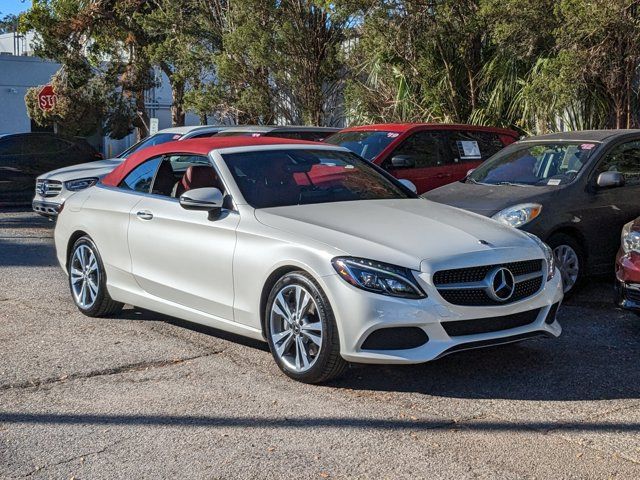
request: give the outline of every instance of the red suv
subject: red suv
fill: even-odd
[[[327,138],[325,142],[343,146],[385,169],[395,177],[409,180],[415,184],[418,194],[464,178],[469,170],[474,168],[498,151],[517,140],[519,136],[517,132],[506,129],[468,125],[442,124],[377,124],[343,129]]]
[[[616,266],[617,288],[617,303],[624,308],[640,312],[640,217],[636,220],[625,225],[622,232],[621,245],[617,258]]]

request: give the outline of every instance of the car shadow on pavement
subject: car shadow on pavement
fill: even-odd
[[[498,420],[470,420],[460,424],[450,420],[414,420],[368,418],[343,416],[337,417],[312,417],[306,416],[297,418],[289,415],[280,415],[272,417],[236,416],[151,415],[137,414],[71,414],[0,412],[0,423],[48,425],[65,426],[63,425],[139,426],[189,427],[196,428],[207,427],[253,429],[275,428],[282,429],[321,428],[369,430],[396,431],[400,430],[417,431],[451,427],[458,429],[487,432],[526,431],[548,431],[563,432],[575,430],[592,432],[631,433],[640,432],[640,425],[636,422],[612,422],[522,421],[513,422]]]
[[[34,267],[57,266],[58,264],[54,245],[46,238],[34,237],[27,240],[17,237],[7,237],[5,238],[0,236],[0,267]]]
[[[217,338],[259,350],[269,352],[267,344],[259,341],[214,328],[173,317],[135,307],[132,308],[126,308],[114,318],[123,320],[146,321],[159,321]]]
[[[452,398],[528,400],[545,401],[580,401],[622,399],[640,399],[640,321],[630,314],[617,312],[612,306],[599,315],[577,308],[565,313],[561,321],[564,330],[561,338],[531,340],[516,344],[462,352],[428,363],[409,366],[355,366],[343,377],[331,385],[338,388],[398,392],[412,392]]]

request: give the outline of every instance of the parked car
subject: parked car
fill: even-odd
[[[634,221],[630,222],[623,227],[621,238],[621,245],[617,256],[616,267],[616,275],[617,281],[616,288],[618,305],[624,308],[640,313],[640,217]]]
[[[465,125],[425,124],[379,124],[344,129],[326,139],[327,143],[343,146],[381,167],[397,178],[406,178],[416,185],[419,194],[446,184],[463,179],[469,170],[475,167],[495,153],[518,139],[518,135],[514,130]]]
[[[62,204],[72,194],[95,184],[98,180],[111,171],[130,155],[144,148],[162,144],[167,142],[192,138],[203,138],[210,137],[228,127],[220,126],[189,126],[163,129],[155,134],[143,139],[127,149],[114,158],[61,168],[42,174],[36,179],[35,192],[32,202],[32,208],[36,213],[51,218],[55,218]],[[30,193],[33,186],[32,182],[29,187]]]
[[[312,141],[322,141],[332,134],[339,131],[339,128],[325,127],[303,126],[295,126],[291,125],[285,126],[261,126],[256,125],[252,126],[243,126],[231,127],[218,134],[218,136],[237,136],[242,135],[256,137],[273,137]]]
[[[0,136],[0,205],[20,205],[27,204],[31,199],[34,183],[37,176],[49,170],[63,166],[68,166],[102,158],[102,155],[89,145],[85,139],[65,136],[49,133],[20,133]]]
[[[535,336],[558,336],[562,330],[555,317],[563,295],[551,250],[534,236],[465,211],[422,200],[392,176],[343,147],[283,139],[239,137],[216,137],[161,145],[136,152],[96,185],[70,197],[60,213],[55,231],[57,258],[69,276],[70,295],[81,312],[89,316],[115,315],[126,303],[268,342],[276,363],[289,377],[305,382],[323,382],[338,375],[348,362],[379,363],[420,363],[457,351],[518,341]]]
[[[471,173],[464,180],[427,193],[424,198],[466,209],[495,219],[502,223],[531,232],[547,242],[554,250],[564,283],[565,293],[571,292],[586,275],[611,272],[619,244],[619,234],[624,224],[640,215],[640,130],[601,130],[560,133],[528,138],[511,145],[498,153]]]

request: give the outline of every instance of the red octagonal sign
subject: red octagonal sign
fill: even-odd
[[[38,104],[40,108],[44,111],[49,111],[55,107],[57,98],[51,85],[45,85],[38,94]]]

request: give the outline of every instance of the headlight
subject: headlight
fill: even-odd
[[[81,178],[83,179],[78,179],[65,182],[66,189],[73,192],[83,190],[92,186],[96,184],[99,178]]]
[[[623,251],[626,255],[632,252],[640,253],[640,232],[632,229],[634,222],[630,222],[623,227],[621,241]]]
[[[555,274],[555,257],[553,251],[546,243],[541,240],[535,235],[528,232],[522,232],[528,235],[531,239],[535,241],[542,250],[545,256],[547,267],[547,281],[551,280]]]
[[[418,299],[427,296],[416,283],[410,269],[405,268],[371,260],[349,257],[337,257],[332,260],[333,267],[344,280],[355,287],[372,292],[395,297]]]
[[[501,223],[517,228],[522,226],[530,222],[537,217],[538,217],[542,209],[542,205],[534,203],[526,203],[524,204],[520,204],[504,209],[492,216],[493,219],[498,221]]]

